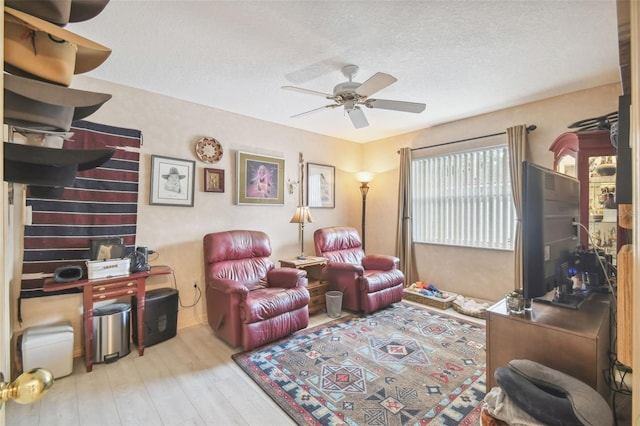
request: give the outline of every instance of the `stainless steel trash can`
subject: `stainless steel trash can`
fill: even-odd
[[[94,363],[108,363],[113,362],[129,354],[130,350],[130,323],[131,305],[124,303],[117,303],[99,307],[94,309],[93,325],[93,345]]]

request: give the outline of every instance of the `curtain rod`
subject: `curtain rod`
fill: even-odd
[[[490,134],[464,139],[448,142],[427,146],[416,148],[411,149],[412,152],[418,150],[437,147],[442,146],[464,142],[473,140],[502,135],[506,135],[507,131],[502,132]],[[527,132],[533,131],[538,127],[535,125],[531,125],[526,128]]]

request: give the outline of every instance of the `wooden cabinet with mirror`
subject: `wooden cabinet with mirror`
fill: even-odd
[[[590,131],[566,132],[559,136],[549,148],[554,154],[554,170],[576,177],[580,182],[580,222],[588,231],[581,227],[580,242],[587,248],[599,247],[612,256],[613,264],[616,265],[616,255],[620,246],[624,244],[617,223],[617,208],[615,196],[616,184],[616,152],[610,140],[610,133],[606,130],[594,130]]]

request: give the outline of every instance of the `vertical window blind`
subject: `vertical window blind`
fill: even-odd
[[[508,149],[506,145],[412,160],[413,224],[413,238],[415,242],[497,249],[512,250],[516,221],[515,210],[513,206],[509,168]]]

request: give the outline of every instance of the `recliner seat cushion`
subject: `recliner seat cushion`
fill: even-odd
[[[310,299],[308,291],[303,287],[278,290],[274,288],[262,289],[257,289],[250,291],[241,308],[243,323],[253,323],[266,320],[298,309],[307,305]]]
[[[390,271],[366,271],[362,280],[365,292],[370,293],[382,290],[404,283],[404,276],[400,270],[395,269]]]
[[[403,296],[403,284],[399,284],[394,286],[374,292],[366,293],[362,299],[362,305],[361,307],[364,313],[370,313],[388,306],[393,303],[400,302]]]

